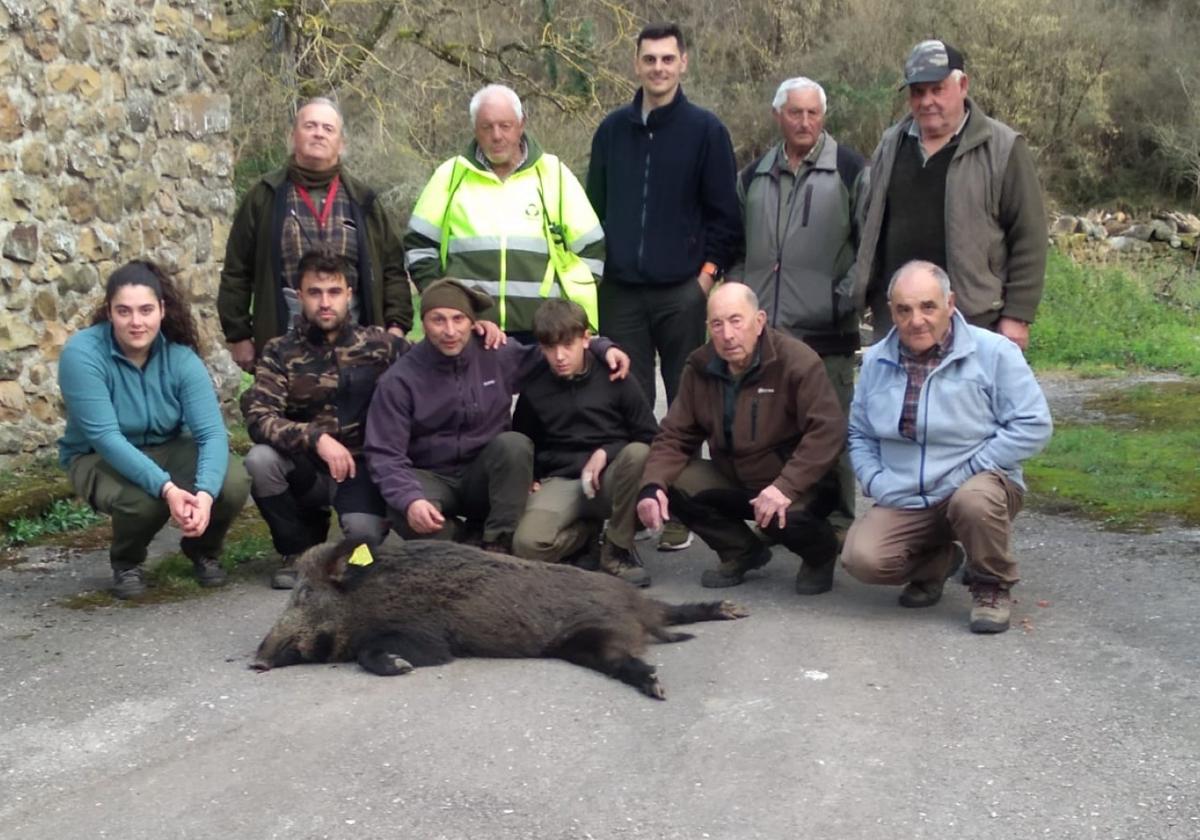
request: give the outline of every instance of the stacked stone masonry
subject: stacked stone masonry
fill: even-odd
[[[222,90],[226,25],[218,0],[0,0],[0,289],[0,464],[23,458],[54,444],[64,425],[55,367],[65,339],[87,324],[103,294],[103,282],[115,267],[133,258],[149,257],[165,267],[188,297],[198,320],[209,366],[219,391],[228,400],[239,376],[222,347],[214,305],[223,250],[234,208],[229,95]]]

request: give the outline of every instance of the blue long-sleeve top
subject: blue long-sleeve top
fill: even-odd
[[[66,429],[59,441],[60,463],[66,468],[75,457],[95,452],[118,473],[155,498],[171,476],[138,448],[163,444],[190,432],[198,447],[195,491],[205,491],[215,498],[221,490],[229,459],[228,438],[212,381],[202,360],[189,347],[170,342],[160,332],[142,369],[125,357],[115,341],[110,323],[101,323],[83,330],[67,340],[59,361],[59,382],[67,413]]]

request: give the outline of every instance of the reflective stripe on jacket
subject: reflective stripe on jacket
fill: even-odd
[[[405,237],[407,265],[419,289],[444,275],[461,279],[484,290],[496,300],[496,311],[483,315],[510,332],[531,330],[533,314],[544,298],[565,296],[582,306],[593,326],[598,323],[596,286],[604,271],[604,233],[580,183],[555,155],[544,154],[532,138],[526,137],[528,152],[526,161],[504,181],[477,162],[474,141],[465,153],[440,164],[416,202]],[[570,273],[554,276],[547,234],[558,235],[568,254],[560,254],[560,262],[576,266]]]

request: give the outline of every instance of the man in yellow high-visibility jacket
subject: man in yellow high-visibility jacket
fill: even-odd
[[[525,133],[525,118],[519,97],[509,87],[489,84],[474,95],[469,106],[475,137],[465,152],[442,163],[425,187],[414,208],[404,239],[407,268],[420,290],[441,277],[455,277],[488,293],[497,305],[482,318],[497,322],[503,330],[531,344],[532,315],[544,298],[565,297],[583,306],[593,327],[598,325],[597,286],[603,273],[604,245],[603,229],[579,181],[556,156],[543,152],[534,139]]]

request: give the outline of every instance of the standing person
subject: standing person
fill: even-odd
[[[283,562],[270,581],[275,589],[292,589],[297,579],[295,561],[299,554],[327,538],[332,503],[345,538],[376,546],[387,535],[386,505],[370,478],[362,454],[366,416],[377,378],[409,347],[407,341],[375,326],[361,326],[350,319],[353,295],[345,274],[347,266],[339,256],[317,252],[304,255],[299,264],[302,319],[285,335],[269,341],[257,363],[254,381],[241,400],[249,435],[255,443],[244,461],[252,480],[252,494]]]
[[[961,53],[940,39],[917,43],[905,63],[905,81],[911,113],[885,132],[870,161],[870,185],[858,259],[856,301],[871,305],[876,341],[886,335],[891,324],[884,286],[900,267],[913,260],[926,260],[945,269],[950,276],[959,311],[969,323],[997,331],[1025,349],[1043,290],[1048,246],[1045,211],[1032,156],[1021,134],[985,114],[968,95],[969,82]]]
[[[364,450],[369,470],[390,510],[392,524],[405,539],[454,539],[460,534],[455,517],[461,516],[480,529],[483,548],[511,554],[512,538],[532,487],[533,447],[527,436],[511,430],[511,401],[529,375],[545,363],[538,347],[511,341],[491,352],[483,352],[487,339],[471,335],[479,316],[494,305],[491,297],[450,277],[431,284],[421,296],[421,315],[425,336],[380,378],[369,409]],[[605,339],[593,342],[590,350],[621,378],[628,372],[628,357]]]
[[[245,502],[250,483],[240,461],[229,453],[229,441],[211,378],[198,354],[198,337],[191,314],[169,279],[153,262],[133,261],[116,270],[107,280],[104,301],[89,327],[68,339],[59,361],[59,382],[66,410],[66,428],[59,442],[60,462],[66,469],[76,494],[96,510],[112,517],[111,561],[115,597],[126,599],[145,592],[143,569],[149,543],[169,518],[182,530],[181,550],[192,561],[199,584],[208,588],[227,582],[219,561],[226,532]]]
[[[668,404],[674,400],[688,355],[705,342],[705,304],[708,293],[736,258],[742,239],[736,192],[737,168],[729,133],[715,115],[690,103],[679,86],[688,64],[686,44],[681,29],[674,23],[646,26],[638,35],[633,69],[641,85],[632,102],[608,114],[593,137],[586,191],[604,226],[607,245],[604,282],[600,289],[600,331],[630,353],[634,372],[652,407],[655,403],[655,355],[659,355]],[[673,527],[663,534],[659,549],[676,550],[690,546],[691,534]]]
[[[636,512],[645,527],[654,528],[676,515],[718,554],[718,568],[703,571],[700,585],[713,588],[739,585],[747,572],[765,565],[771,558],[770,548],[745,523],[753,519],[767,542],[780,542],[803,559],[794,587],[798,594],[815,596],[832,588],[839,545],[827,518],[837,496],[826,478],[844,444],[846,424],[819,358],[806,344],[766,326],[766,318],[753,291],[743,284],[728,283],[715,290],[706,303],[711,341],[690,356],[676,401],[668,411],[646,461]],[[711,459],[699,457],[706,442]]]
[[[1017,565],[1011,551],[1011,522],[1021,508],[1024,489],[1021,462],[1042,450],[1052,434],[1051,416],[1042,390],[1015,344],[987,330],[971,326],[957,311],[949,277],[939,266],[917,260],[900,268],[886,291],[895,327],[866,353],[849,423],[849,447],[858,480],[875,503],[850,529],[842,554],[842,562],[851,575],[867,583],[903,585],[899,604],[911,608],[930,607],[940,600],[945,582],[963,561],[953,541],[965,547],[973,604],[970,619],[972,633],[997,633],[1009,629],[1011,590],[1018,580]]]
[[[547,300],[533,316],[534,335],[547,364],[525,381],[514,413],[513,428],[529,437],[534,445],[534,475],[538,486],[528,501],[514,538],[514,553],[520,557],[556,563],[586,547],[605,519],[609,519],[599,563],[601,569],[640,587],[651,583],[634,543],[637,493],[645,460],[658,426],[639,384],[630,379],[612,381],[587,349],[592,340],[583,308],[569,301]]]
[[[285,334],[301,312],[298,290],[299,260],[308,251],[326,250],[345,260],[354,303],[351,314],[355,323],[385,326],[394,334],[403,336],[412,326],[412,300],[402,247],[375,192],[343,170],[341,159],[346,147],[343,119],[334,102],[319,97],[306,102],[297,112],[290,139],[291,155],[286,166],[263,176],[250,188],[239,207],[230,230],[218,294],[218,316],[233,359],[243,370],[253,371],[256,358],[269,339]]]
[[[827,102],[825,90],[810,78],[798,77],[781,82],[771,106],[781,133],[781,142],[740,172],[737,193],[745,226],[745,261],[730,270],[730,278],[743,281],[755,291],[771,326],[806,342],[821,358],[845,415],[854,396],[855,353],[860,347],[860,312],[854,305],[855,260],[859,242],[859,210],[866,179],[864,160],[858,153],[838,143],[824,128]],[[844,451],[836,467],[839,503],[829,519],[841,541],[855,516],[855,481],[848,455]]]
[[[475,136],[465,152],[440,164],[416,203],[405,235],[406,257],[414,281],[422,291],[437,279],[448,276],[464,280],[494,298],[495,308],[481,315],[525,343],[533,343],[530,331],[534,313],[543,299],[565,297],[582,305],[593,327],[598,323],[597,286],[603,274],[605,248],[603,229],[581,185],[560,159],[544,151],[526,130],[526,116],[517,93],[504,85],[492,84],[477,91],[468,108]]]

